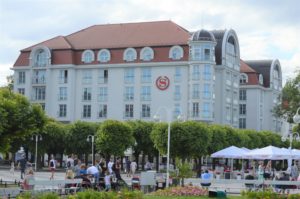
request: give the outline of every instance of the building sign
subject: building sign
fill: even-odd
[[[156,84],[157,88],[161,90],[165,90],[169,87],[170,81],[168,77],[166,76],[159,76],[156,80]]]

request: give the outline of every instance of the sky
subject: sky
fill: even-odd
[[[262,59],[278,59],[281,64],[284,83],[287,79],[295,77],[295,71],[300,69],[300,0],[0,0],[0,86],[7,84],[6,76],[13,74],[12,67],[20,53],[20,50],[38,43],[60,35],[65,36],[96,24],[105,24],[167,20],[171,20],[181,26],[190,31],[195,31],[201,29],[211,30],[216,29],[235,29],[239,40],[241,59],[245,60]]]

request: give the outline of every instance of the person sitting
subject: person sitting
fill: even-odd
[[[34,189],[34,185],[29,185],[29,181],[34,180],[34,173],[32,169],[29,169],[27,173],[21,186],[24,190],[32,190]]]
[[[97,185],[99,182],[99,171],[97,167],[93,165],[91,165],[87,170],[87,174],[92,176],[93,177],[95,181],[93,182]]]
[[[205,188],[207,188],[211,185],[211,181],[212,175],[207,171],[209,170],[204,170],[206,171],[202,174],[201,175],[201,186]]]

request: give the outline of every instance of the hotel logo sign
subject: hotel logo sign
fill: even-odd
[[[156,84],[157,88],[161,90],[165,90],[169,87],[170,81],[168,77],[166,76],[159,76],[156,80]]]

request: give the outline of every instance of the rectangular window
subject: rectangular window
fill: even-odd
[[[199,117],[199,103],[193,103],[192,117]]]
[[[32,83],[35,84],[45,84],[46,82],[46,70],[34,70],[33,73],[33,77],[32,81],[33,79]]]
[[[67,115],[67,105],[65,104],[59,104],[59,117],[66,117]]]
[[[175,89],[174,98],[176,100],[180,100],[181,99],[180,86],[179,85],[175,85]]]
[[[18,73],[18,84],[25,84],[25,71],[21,71],[19,72]]]
[[[44,87],[34,87],[33,90],[34,91],[33,94],[33,100],[45,100],[46,88]]]
[[[211,93],[210,84],[204,84],[203,98],[204,97],[206,99],[210,99],[211,97]]]
[[[67,100],[67,87],[59,87],[59,93],[58,100]]]
[[[133,114],[134,116],[133,112],[134,114],[133,110],[134,112],[133,108],[133,104],[126,104],[125,107],[125,118],[133,118]]]
[[[134,69],[132,68],[127,68],[126,70],[125,68],[124,75],[124,82],[127,83],[134,83]]]
[[[89,87],[90,88],[84,88],[83,91],[83,101],[91,101],[92,91],[93,90]]]
[[[150,105],[148,104],[142,104],[142,118],[150,118],[151,114],[149,113],[151,113],[150,110],[151,112]]]
[[[199,99],[200,97],[200,95],[199,84],[193,84],[193,88],[192,86],[193,92],[193,99]]]
[[[239,118],[239,128],[241,129],[245,129],[246,127],[246,118]]]
[[[181,111],[180,104],[175,104],[174,111],[174,119],[176,119],[181,113]]]
[[[193,56],[194,60],[201,60],[201,48],[199,47],[194,47],[194,51],[193,55],[195,56]]]
[[[151,83],[151,75],[152,77],[151,72],[151,68],[144,68],[142,69],[141,82],[144,83]]]
[[[242,115],[246,115],[246,104],[240,104],[239,107],[239,114]]]
[[[142,86],[141,91],[141,100],[146,101],[152,100],[151,99],[151,87],[149,86]]]
[[[226,118],[227,122],[229,122],[230,124],[231,120],[231,107],[227,106],[229,107],[226,107]]]
[[[194,67],[193,65],[193,69],[192,78],[194,80],[199,80],[200,78],[200,66],[199,65],[195,65]]]
[[[180,67],[176,67],[175,70],[174,81],[176,82],[180,82],[181,80],[181,76],[182,76],[181,72],[181,68]]]
[[[106,69],[99,69],[98,78],[98,83],[103,84],[108,82],[108,70]]]
[[[107,105],[105,104],[100,104],[99,106],[99,110],[98,117],[101,118],[106,118],[107,116]]]
[[[108,90],[107,87],[100,87],[99,90],[98,97],[98,101],[103,101],[101,102],[107,101],[108,94]]]
[[[62,84],[68,83],[68,70],[60,70],[59,73],[59,83]]]
[[[211,104],[206,102],[204,103],[203,104],[203,109],[202,116],[205,118],[207,118],[211,116],[210,105]]]
[[[83,84],[91,84],[92,82],[92,70],[84,70],[83,73],[83,78],[82,76],[83,80],[82,78]]]
[[[91,116],[91,105],[83,105],[83,118],[90,118]]]
[[[247,99],[246,92],[246,90],[244,89],[240,89],[239,92],[239,100],[243,101]]]
[[[226,83],[227,85],[231,85],[232,81],[231,83],[231,76],[230,72],[226,72]]]
[[[210,60],[210,49],[204,49],[204,60],[207,60],[205,61]]]
[[[204,68],[204,80],[211,80],[212,74],[211,70],[211,66],[209,65],[205,65]]]
[[[134,87],[125,87],[124,100],[127,101],[133,101],[134,99]]]
[[[25,88],[18,88],[18,93],[24,95],[25,95]]]

